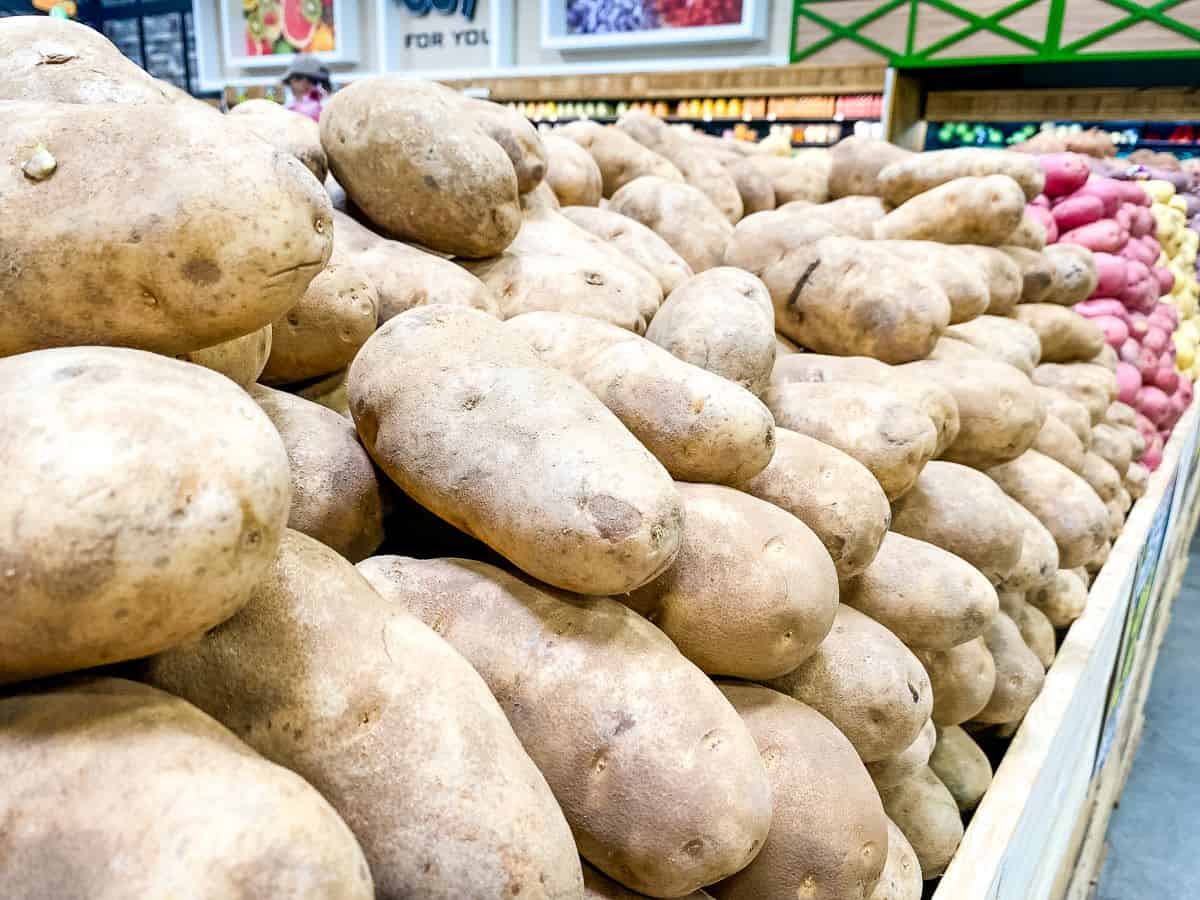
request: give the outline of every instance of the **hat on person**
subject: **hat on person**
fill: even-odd
[[[295,56],[289,68],[281,80],[286,84],[292,79],[298,77],[306,78],[311,81],[328,87],[330,83],[330,73],[327,67],[316,57],[308,54],[303,54]]]

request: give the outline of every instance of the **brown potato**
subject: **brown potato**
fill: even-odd
[[[716,900],[792,900],[806,895],[823,900],[867,895],[882,874],[888,851],[887,823],[879,797],[852,745],[824,716],[799,701],[755,684],[723,684],[720,688],[750,730],[763,757],[771,782],[774,810],[770,831],[761,852],[746,868],[710,888]]]
[[[760,680],[786,675],[810,656],[832,628],[839,595],[837,574],[827,551],[805,524],[779,507],[730,488],[707,484],[679,484],[687,525],[682,546],[672,566],[659,578],[619,599],[657,625],[690,661],[709,674]]]
[[[1090,448],[1091,438],[1091,417],[1087,407],[1059,389],[1040,385],[1034,385],[1039,400],[1047,412],[1048,417],[1052,416],[1068,426],[1079,440],[1082,448],[1086,450]]]
[[[1097,574],[1106,562],[1111,551],[1113,542],[1107,539],[1098,552],[1087,562],[1086,567],[1090,574]]]
[[[465,97],[439,84],[392,76],[355,79],[335,93],[325,105],[320,122],[321,137],[332,173],[351,199],[386,236],[415,241],[434,250],[476,259],[499,254],[516,236],[521,223],[518,174],[505,144],[507,123],[474,114]]]
[[[1016,319],[993,315],[982,315],[972,321],[952,326],[947,329],[946,336],[969,344],[994,359],[1005,362],[1029,376],[1041,359],[1042,351],[1041,342],[1037,332],[1028,325]]]
[[[667,570],[681,542],[682,504],[666,470],[581,383],[541,362],[528,344],[487,314],[461,307],[431,306],[412,310],[386,323],[368,340],[350,368],[348,388],[352,413],[359,433],[372,458],[404,492],[442,518],[485,543],[543,582],[590,595],[629,592]],[[539,473],[535,479],[514,478],[517,470]]]
[[[1041,303],[1050,296],[1054,288],[1056,269],[1044,253],[1017,246],[1004,246],[1000,248],[1020,269],[1022,278],[1022,285],[1019,303]]]
[[[653,176],[683,184],[683,176],[670,161],[642,145],[621,130],[585,120],[571,123],[556,129],[553,134],[572,140],[589,152],[601,172],[603,197],[610,198],[627,183],[644,176]]]
[[[451,646],[404,609],[381,598],[349,562],[311,538],[288,530],[274,564],[241,613],[205,637],[149,660],[146,672],[149,682],[185,699],[219,719],[264,756],[300,774],[330,801],[358,837],[371,867],[379,900],[398,900],[416,895],[429,898],[499,897],[520,882],[536,898],[579,898],[583,881],[571,833],[546,782],[525,752],[484,682]]]
[[[982,468],[1014,459],[1031,447],[1044,423],[1045,412],[1029,379],[1013,367],[997,361],[927,361],[910,364],[901,370],[929,378],[949,390],[957,404],[960,426],[956,439],[942,455],[942,459],[978,468]]]
[[[282,155],[251,134],[184,105],[86,105],[10,103],[5,106],[0,155],[12,162],[0,174],[4,213],[0,218],[0,243],[5,261],[0,267],[0,357],[52,346],[97,344],[130,346],[172,355],[208,347],[255,331],[294,305],[331,253],[331,206],[321,186],[295,158]],[[129,190],[131,172],[137,172],[140,188]]]
[[[936,740],[936,728],[931,719],[925,723],[917,737],[909,746],[895,756],[867,764],[867,769],[877,789],[882,789],[893,786],[914,775],[921,769],[927,765]]]
[[[1027,602],[1042,612],[1055,628],[1068,628],[1084,611],[1088,597],[1088,582],[1085,577],[1086,573],[1080,573],[1074,570],[1059,570],[1052,581],[1027,595]]]
[[[1145,494],[1149,478],[1149,470],[1144,466],[1136,462],[1130,464],[1123,481],[1123,485],[1133,500],[1137,500]],[[779,430],[777,430],[777,441],[779,434]]]
[[[739,269],[721,266],[691,277],[676,288],[655,315],[646,332],[646,337],[682,360],[733,381],[757,396],[763,394],[768,387],[775,358],[774,308],[766,288],[756,276]]]
[[[1024,289],[1024,279],[1022,267],[1008,254],[997,248],[974,245],[960,245],[960,249],[972,256],[981,265],[988,280],[989,292],[989,302],[987,313],[993,316],[1008,316],[1020,300]]]
[[[929,762],[929,768],[948,789],[960,811],[966,813],[975,809],[991,784],[992,774],[991,764],[984,752],[968,733],[957,725],[937,728],[937,740]]]
[[[1041,251],[1045,248],[1047,234],[1044,226],[1026,214],[1021,219],[1017,226],[1001,243],[1010,246],[1022,247],[1034,251]]]
[[[296,395],[333,411],[347,419],[351,419],[346,384],[347,368],[303,384],[289,386],[288,391]]]
[[[584,889],[583,900],[637,900],[645,896],[628,889],[603,874],[585,862],[583,866]],[[702,890],[697,890],[685,896],[684,900],[711,900],[711,895]]]
[[[981,267],[975,259],[954,246],[926,241],[891,240],[880,242],[880,246],[923,272],[943,290],[950,304],[950,324],[967,322],[983,314],[989,306],[988,285]]]
[[[525,340],[542,362],[571,376],[593,393],[666,468],[676,480],[734,484],[756,475],[768,464],[774,451],[774,424],[769,410],[757,397],[735,383],[679,359],[649,340],[598,320],[562,313],[541,312],[522,315],[508,321],[503,328]]]
[[[1117,385],[1114,373],[1101,366],[1084,363],[1069,364],[1042,364],[1035,369],[1033,380],[1035,384],[1055,388],[1080,403],[1088,410],[1093,425],[1101,422],[1109,405],[1117,398]],[[1090,446],[1090,438],[1085,441],[1085,446]]]
[[[464,115],[476,124],[498,144],[509,158],[517,179],[518,193],[523,194],[532,192],[543,180],[546,170],[546,155],[537,130],[526,116],[509,107],[481,99],[463,96],[452,90],[447,91],[443,88],[445,100],[457,99]]]
[[[1067,307],[1048,303],[1021,303],[1014,311],[1015,319],[1030,327],[1038,336],[1042,350],[1041,361],[1047,363],[1062,363],[1088,360],[1096,356],[1105,345],[1104,333],[1096,324]]]
[[[1098,284],[1098,275],[1092,251],[1080,245],[1063,243],[1049,245],[1042,251],[1054,271],[1053,287],[1044,298],[1044,302],[1057,303],[1069,306],[1087,299],[1095,292]]]
[[[545,180],[563,207],[572,206],[597,207],[602,197],[602,179],[600,169],[590,153],[577,143],[557,133],[542,135],[547,162]]]
[[[1133,460],[1134,450],[1128,437],[1115,427],[1103,422],[1093,427],[1090,451],[1101,457],[1113,467],[1119,476],[1123,478]]]
[[[776,208],[774,185],[771,179],[748,159],[740,158],[735,162],[727,163],[725,168],[735,184],[743,205],[743,216]]]
[[[1093,364],[1101,366],[1115,373],[1120,361],[1117,350],[1107,343],[1101,348],[1100,352],[1086,361]]]
[[[1055,416],[1048,414],[1037,439],[1032,446],[1033,449],[1057,461],[1077,474],[1081,474],[1083,469],[1085,450],[1075,432]]]
[[[830,152],[831,160],[828,189],[831,197],[835,199],[851,195],[865,195],[878,196],[880,192],[878,177],[881,171],[890,164],[914,156],[911,152],[884,141],[855,135],[845,138],[834,145]]]
[[[999,612],[983,637],[996,665],[995,688],[984,709],[974,717],[974,721],[989,724],[1004,724],[1020,722],[1040,693],[1044,679],[1044,669],[1040,661],[1024,642],[1016,625],[1007,614]]]
[[[793,201],[778,207],[778,211],[789,213],[789,222],[817,221],[827,224],[838,234],[867,240],[874,239],[874,224],[888,212],[887,207],[877,197],[859,196],[849,196],[829,202],[816,204],[805,201]]]
[[[801,348],[786,337],[776,332],[775,337],[777,356],[781,354],[801,352]]]
[[[1102,502],[1107,503],[1115,499],[1121,488],[1121,477],[1117,470],[1106,460],[1093,451],[1089,451],[1084,454],[1082,467],[1079,474],[1091,487]]]
[[[913,154],[891,163],[878,174],[879,195],[896,207],[915,196],[956,179],[967,177],[1007,176],[1017,182],[1023,192],[1023,201],[1031,201],[1043,190],[1045,177],[1036,157],[1018,152],[981,148],[964,147],[951,149]]]
[[[867,468],[847,454],[815,439],[783,428],[777,428],[775,453],[765,470],[737,487],[749,494],[787,510],[812,529],[832,558],[840,579],[848,578],[864,570],[875,556],[891,522],[891,510],[883,490]]]
[[[882,874],[874,890],[866,900],[921,900],[924,883],[919,861],[910,843],[894,822],[888,819],[888,857]]]
[[[88,347],[46,350],[0,360],[0,405],[4,410],[6,477],[11,480],[0,505],[7,624],[0,631],[0,684],[137,658],[195,637],[236,613],[267,568],[283,533],[288,507],[288,465],[282,442],[266,416],[228,379],[199,366],[129,349]]]
[[[990,356],[972,345],[943,334],[936,342],[927,359],[942,362],[959,362],[998,361],[995,357]]]
[[[957,725],[974,718],[987,704],[994,690],[997,674],[994,660],[983,639],[979,638],[945,651],[914,651],[928,675],[933,691],[932,721],[938,725]]]
[[[1017,565],[997,587],[999,591],[1018,592],[1023,594],[1051,581],[1059,567],[1058,549],[1053,536],[1032,513],[1016,501],[1012,501],[1011,511],[1021,525],[1022,533],[1021,554]]]
[[[1117,401],[1110,404],[1105,413],[1103,420],[1105,424],[1116,426],[1122,426],[1136,429],[1136,410],[1124,403]]]
[[[328,172],[327,158],[321,145],[319,126],[309,116],[289,110],[277,102],[265,99],[250,99],[239,103],[230,110],[229,114],[239,124],[281,152],[295,156],[323,184]]]
[[[1001,582],[1016,569],[1021,556],[1024,533],[1010,500],[986,475],[968,467],[944,461],[934,461],[925,466],[912,489],[901,498],[893,502],[892,530],[902,535],[932,544],[957,556],[977,569],[993,584]],[[961,643],[971,638],[967,637],[953,643]]]
[[[671,247],[663,238],[639,222],[608,209],[577,206],[564,208],[561,213],[573,223],[621,252],[630,260],[643,268],[657,279],[665,297],[694,275],[691,268]]]
[[[268,324],[246,335],[206,348],[177,355],[178,359],[205,367],[224,375],[244,388],[257,381],[266,365],[272,347],[272,326]]]
[[[265,900],[285,894],[294,900],[372,900],[375,896],[364,856],[349,829],[325,799],[297,775],[258,756],[222,726],[182,700],[136,682],[113,678],[78,678],[55,685],[32,686],[0,698],[0,761],[6,772],[6,789],[0,812],[12,824],[0,837],[0,871],[7,898],[70,897],[106,898],[184,896]],[[97,814],[112,816],[98,829]]]
[[[1024,594],[1015,594],[1020,602],[1013,604],[1013,611],[1007,613],[1014,619],[1023,640],[1038,658],[1044,669],[1048,670],[1053,663],[1057,652],[1057,641],[1055,629],[1049,619],[1041,610],[1027,602]]]
[[[823,156],[806,156],[782,157],[765,154],[749,157],[750,164],[770,180],[777,206],[799,200],[820,203],[828,199],[829,161]]]
[[[885,812],[908,840],[917,858],[923,876],[928,880],[943,874],[963,838],[963,824],[954,798],[934,773],[927,766],[918,775],[880,793]]]
[[[677,183],[657,176],[644,176],[629,183],[612,195],[608,209],[638,221],[662,237],[688,264],[697,273],[721,265],[727,243],[732,234],[733,226],[704,193],[689,185]]]
[[[478,670],[504,708],[524,746],[547,779],[574,830],[580,853],[591,863],[629,888],[656,896],[677,897],[743,869],[761,849],[771,820],[771,786],[751,735],[713,683],[679,654],[663,633],[623,605],[607,598],[577,598],[541,590],[488,565],[466,560],[416,560],[378,556],[358,567],[387,599],[433,625]],[[535,669],[528,666],[531,654],[539,660]]]
[[[895,499],[910,489],[935,450],[937,433],[930,419],[889,390],[860,382],[816,383],[796,382],[772,386],[764,398],[778,425],[809,436],[843,451],[863,464],[879,482],[889,499]]]
[[[282,437],[290,465],[291,481],[291,503],[287,526],[318,540],[354,563],[376,551],[384,539],[383,506],[379,478],[351,423],[338,413],[298,396],[254,384],[249,390],[251,397],[267,415]]]
[[[769,686],[809,705],[831,720],[850,740],[864,762],[875,762],[898,754],[914,741],[929,717],[933,702],[929,679],[916,657],[886,628],[848,606],[840,604],[832,631],[814,654],[793,672],[768,682]]]
[[[546,181],[541,181],[531,192],[520,194],[520,204],[522,211],[527,213],[544,210],[559,211],[561,206],[556,196]]]
[[[882,240],[927,240],[953,244],[999,245],[1017,227],[1024,212],[1025,198],[1019,185],[1006,175],[989,175],[982,177],[961,177],[939,184],[906,200],[875,225],[875,238]]]

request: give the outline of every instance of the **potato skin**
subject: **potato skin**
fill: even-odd
[[[967,244],[998,245],[1018,226],[1024,213],[1025,197],[1019,185],[1006,175],[990,175],[982,177],[962,177],[947,181],[911,197],[875,224],[875,237],[880,240],[928,240],[951,244]]]
[[[601,172],[603,197],[610,198],[623,186],[640,177],[652,176],[683,184],[683,175],[670,161],[639,143],[620,129],[604,126],[592,121],[579,121],[557,128],[553,133],[573,141],[589,152]]]
[[[1085,405],[1057,388],[1035,385],[1039,401],[1047,411],[1047,417],[1055,417],[1068,426],[1078,439],[1083,450],[1090,449],[1092,436],[1091,429],[1092,425],[1090,413]]]
[[[992,773],[991,764],[984,752],[968,733],[957,725],[937,728],[937,741],[930,759],[929,768],[948,789],[960,811],[964,813],[975,810],[991,783]]]
[[[937,546],[896,533],[887,533],[878,553],[866,570],[846,584],[842,593],[842,602],[871,617],[887,628],[910,648],[948,649],[981,636],[998,609],[996,591],[984,575],[964,560]]]
[[[583,866],[584,888],[583,900],[638,900],[646,895],[631,891],[584,862]],[[684,900],[711,900],[711,895],[702,890],[697,890],[685,896]]]
[[[739,269],[721,266],[691,277],[676,287],[655,315],[645,336],[680,359],[733,381],[757,396],[767,389],[775,359],[774,309],[768,292],[758,277]]]
[[[687,363],[652,342],[617,327],[594,319],[562,313],[541,312],[522,315],[508,321],[503,327],[527,342],[541,361],[573,377],[593,393],[666,468],[676,480],[734,484],[756,475],[768,464],[774,451],[774,424],[769,410],[752,393],[717,375]]]
[[[679,484],[687,522],[683,544],[671,568],[657,579],[619,599],[657,625],[695,665],[707,673],[756,680],[783,676],[811,656],[833,625],[839,594],[837,573],[826,550],[810,529],[787,511],[731,488],[707,484]]]
[[[1102,422],[1092,427],[1092,438],[1090,450],[1103,459],[1112,466],[1120,477],[1124,477],[1133,459],[1133,449],[1128,439],[1113,426]],[[1106,500],[1112,498],[1101,497]]]
[[[1121,477],[1115,468],[1106,460],[1094,452],[1089,450],[1084,456],[1081,470],[1078,474],[1086,481],[1102,502],[1108,503],[1116,499],[1121,488]]]
[[[919,861],[911,845],[895,823],[888,819],[888,855],[884,870],[877,885],[868,900],[921,900],[924,883]]]
[[[1085,300],[1095,292],[1098,285],[1098,275],[1092,251],[1080,245],[1063,243],[1049,245],[1044,249],[1043,254],[1054,270],[1053,286],[1044,299],[1048,302],[1071,305]]]
[[[1024,283],[1021,267],[1007,254],[1002,250],[992,247],[967,244],[959,247],[982,265],[988,281],[989,294],[988,315],[1007,316],[1021,299]]]
[[[1010,364],[1027,376],[1031,376],[1034,368],[1041,360],[1042,348],[1038,332],[1025,323],[1013,318],[988,314],[980,316],[972,321],[951,326],[946,332],[946,337],[965,342],[994,359]]]
[[[501,703],[528,753],[544,774],[572,827],[581,854],[613,879],[650,896],[677,897],[740,870],[759,852],[771,819],[770,785],[750,734],[715,686],[677,651],[664,634],[624,605],[606,598],[579,598],[545,591],[483,563],[465,560],[415,560],[378,556],[358,567],[387,599],[432,624],[477,669]],[[531,652],[539,665],[528,666]],[[497,646],[498,633],[509,637]]]
[[[929,677],[934,697],[931,718],[936,725],[957,725],[974,718],[987,704],[994,690],[997,674],[995,663],[982,637],[944,651],[914,651]]]
[[[1044,173],[1035,156],[1018,152],[983,148],[969,148],[965,147],[913,154],[891,164],[878,173],[879,194],[890,204],[898,206],[912,197],[958,178],[1003,175],[1015,180],[1023,191],[1024,200],[1031,201],[1042,192],[1045,180]]]
[[[1023,718],[1041,690],[1044,679],[1044,670],[1040,661],[1025,643],[1016,625],[1008,615],[1000,611],[983,637],[993,657],[996,667],[996,686],[985,708],[973,718],[977,723],[1004,724],[1019,722]]]
[[[927,241],[894,240],[880,242],[880,246],[914,266],[920,267],[945,293],[950,304],[950,324],[968,322],[987,311],[990,300],[987,281],[980,265],[975,259],[955,246]]]
[[[822,203],[828,199],[828,180],[829,166],[828,153],[810,151],[801,151],[792,157],[780,157],[768,154],[758,154],[747,158],[753,166],[770,180],[777,206],[800,200],[815,203]]]
[[[324,183],[328,172],[327,158],[320,142],[319,125],[306,115],[292,111],[275,101],[264,99],[250,99],[239,103],[230,110],[229,115],[238,123],[280,151],[294,156],[304,164],[319,182]]]
[[[223,723],[264,756],[295,771],[322,792],[356,834],[369,861],[380,900],[512,897],[516,883],[537,898],[579,898],[582,879],[569,829],[547,785],[524,751],[483,681],[449,645],[409,613],[379,596],[352,565],[318,542],[289,529],[271,569],[242,613],[205,637],[147,661],[146,680],[197,705]]]
[[[911,152],[884,141],[855,135],[839,141],[830,151],[831,165],[828,188],[830,197],[836,199],[851,195],[865,195],[878,196],[880,192],[878,177],[881,171],[891,164],[914,156]]]
[[[0,501],[0,543],[9,621],[0,633],[0,684],[130,659],[159,651],[196,635],[235,614],[274,556],[288,515],[288,467],[283,445],[268,419],[234,383],[207,369],[148,353],[120,348],[61,348],[0,360],[0,400],[5,418],[3,456],[11,483]]]
[[[1068,628],[1084,611],[1088,598],[1088,582],[1077,570],[1058,570],[1051,581],[1027,594],[1027,602],[1042,612],[1055,628]]]
[[[875,556],[891,521],[891,510],[885,493],[867,468],[848,454],[808,436],[777,426],[775,453],[765,470],[737,487],[751,495],[787,510],[809,527],[821,541],[833,560],[839,579],[848,578],[864,570]]]
[[[0,698],[0,760],[6,772],[6,789],[0,812],[9,824],[0,838],[0,872],[9,900],[72,896],[108,900],[137,896],[226,897],[262,900],[284,894],[297,900],[372,900],[375,896],[365,859],[351,832],[324,798],[295,774],[258,756],[225,728],[184,701],[142,684],[115,678],[78,678],[55,684],[32,685]],[[95,826],[98,811],[115,816],[102,829]]]
[[[246,335],[209,347],[178,355],[177,359],[205,367],[224,375],[243,388],[257,381],[266,365],[272,347],[272,326],[268,324]]]
[[[589,152],[575,142],[554,132],[542,137],[547,160],[545,180],[563,207],[572,206],[597,207],[602,197],[602,179],[599,167]]]
[[[779,212],[786,213],[797,222],[824,222],[837,234],[867,240],[873,239],[875,222],[882,218],[888,211],[885,205],[876,197],[858,196],[848,196],[833,201],[817,204],[801,201],[793,201],[777,208]]]
[[[695,274],[720,265],[733,228],[729,221],[704,193],[693,187],[656,176],[644,176],[630,182],[612,195],[608,209],[638,221],[658,234],[685,260]]]
[[[867,769],[877,789],[893,786],[914,775],[927,765],[936,740],[936,729],[932,720],[928,720],[912,743],[897,755],[867,764]]]
[[[734,181],[742,201],[744,216],[777,208],[774,185],[771,179],[748,159],[744,158],[725,166],[727,172]]]
[[[584,206],[567,206],[561,213],[574,224],[614,247],[657,279],[665,297],[694,275],[691,268],[671,247],[664,239],[641,223],[611,210]]]
[[[757,685],[729,683],[720,685],[723,693],[745,722],[768,766],[774,804],[771,829],[761,852],[746,868],[710,889],[717,900],[789,900],[806,895],[814,900],[867,897],[881,876],[887,856],[887,822],[876,790],[850,742],[821,714],[793,698]]]
[[[963,824],[953,797],[931,769],[925,768],[914,777],[880,793],[885,812],[907,838],[918,860],[923,875],[927,880],[943,875],[963,837]]]
[[[765,402],[779,425],[809,436],[843,451],[863,464],[879,482],[889,499],[895,499],[910,489],[935,450],[937,433],[930,419],[887,389],[857,382],[811,383],[795,382],[772,386],[765,396]]]
[[[1035,368],[1032,381],[1038,385],[1055,388],[1083,405],[1088,411],[1093,425],[1102,421],[1105,413],[1117,396],[1117,383],[1114,373],[1103,367],[1088,363],[1042,364]],[[1090,437],[1084,442],[1090,447]]]
[[[464,107],[460,96],[442,85],[394,76],[357,79],[331,96],[321,115],[320,129],[331,172],[357,206],[387,236],[411,240],[438,251],[474,258],[497,255],[514,239],[521,223],[517,172],[507,152]]]
[[[464,113],[501,147],[510,160],[516,177],[519,195],[534,192],[542,182],[546,172],[546,154],[537,130],[529,119],[514,109],[482,99],[462,96],[450,89],[448,99],[457,99]]]
[[[1047,416],[1041,431],[1031,448],[1059,462],[1077,474],[1082,474],[1085,451],[1081,442],[1073,430],[1052,414]]]
[[[250,396],[267,415],[280,434],[287,452],[291,477],[291,504],[287,526],[318,540],[354,563],[376,551],[384,538],[382,497],[379,477],[352,424],[336,412],[298,396],[257,385],[249,387]]]
[[[371,457],[408,495],[456,527],[481,540],[532,575],[555,586],[590,594],[624,593],[647,582],[668,568],[681,543],[682,503],[666,470],[582,384],[541,362],[531,347],[493,318],[469,308],[431,306],[414,309],[386,323],[368,340],[350,368],[348,391],[355,424]],[[490,437],[483,451],[464,457],[461,450],[476,443],[482,433]],[[511,477],[516,469],[540,473],[529,482]]]
[[[1103,502],[1085,480],[1054,460],[1031,449],[1012,462],[989,469],[987,473],[1005,492],[1032,513],[1054,536],[1060,554],[1060,566],[1071,569],[1085,563],[1098,551],[1107,537],[1109,518]]]
[[[808,704],[830,720],[850,740],[864,762],[873,762],[898,754],[914,741],[929,717],[933,702],[929,679],[916,657],[886,628],[848,606],[840,604],[831,632],[812,657],[791,673],[768,682],[768,686]]]
[[[1053,291],[1055,280],[1055,268],[1044,253],[1023,247],[1007,245],[998,248],[1015,263],[1021,271],[1022,283],[1019,303],[1039,303],[1047,299]]]
[[[1051,581],[1059,567],[1059,553],[1053,536],[1032,513],[1019,503],[1012,501],[1011,511],[1020,524],[1022,532],[1021,554],[1017,565],[997,587],[999,592],[1014,591],[1022,594],[1035,589]]]
[[[1105,345],[1104,333],[1094,323],[1067,307],[1048,303],[1019,304],[1013,313],[1016,320],[1025,324],[1037,333],[1042,350],[1041,361],[1047,363],[1060,363],[1089,360],[1097,355]]]
[[[86,344],[123,345],[173,355],[212,346],[258,329],[292,306],[326,263],[332,249],[331,208],[325,191],[297,159],[280,154],[256,137],[185,105],[96,106],[5,103],[0,155],[15,162],[0,172],[0,194],[6,201],[0,225],[0,356],[48,347]],[[54,157],[56,168],[39,181],[24,175],[21,168],[41,145]],[[129,190],[130,172],[138,173],[140,189]]]

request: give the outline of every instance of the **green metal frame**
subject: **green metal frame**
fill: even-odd
[[[1164,0],[1145,7],[1134,0],[1101,0],[1107,4],[1126,13],[1125,17],[1065,45],[1061,44],[1062,28],[1068,0],[1050,0],[1045,33],[1040,41],[1006,27],[1002,20],[1042,0],[1017,0],[989,15],[982,16],[947,0],[881,0],[876,8],[844,26],[821,13],[821,8],[840,0],[795,0],[791,31],[791,60],[801,62],[840,40],[848,40],[879,54],[892,66],[906,68],[923,68],[984,64],[1066,62],[1087,62],[1134,59],[1200,59],[1200,30],[1169,17],[1169,11],[1186,0]],[[1143,21],[1149,21],[1194,41],[1196,49],[1128,52],[1088,52],[1087,47]],[[1027,49],[1030,53],[993,56],[964,56],[930,57],[981,31],[991,32]],[[963,28],[919,51],[914,46],[919,9],[923,5],[963,19]],[[909,13],[903,54],[884,46],[860,33],[863,28],[894,10],[908,6]],[[827,35],[803,47],[797,46],[798,24],[802,17],[828,30]]]

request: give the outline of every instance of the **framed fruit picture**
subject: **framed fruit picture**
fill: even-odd
[[[769,0],[542,0],[542,44],[544,48],[561,50],[760,40],[765,37]]]
[[[353,18],[353,0],[222,0],[226,30],[226,56],[229,64],[245,68],[279,68],[287,65],[295,54],[313,54],[327,61],[337,62],[353,58],[347,54],[355,42],[347,32],[353,30],[353,24],[344,20]]]

